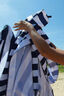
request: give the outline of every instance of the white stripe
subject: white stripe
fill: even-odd
[[[54,80],[55,78],[55,82],[57,80],[58,76],[59,75],[54,75],[54,77],[51,71],[51,68],[48,67],[48,69],[50,73],[50,75],[51,75]],[[51,80],[50,79],[50,81],[51,81]]]
[[[33,43],[32,47],[34,51],[38,49],[36,47]]]
[[[46,60],[45,62],[42,67],[43,67],[44,71],[46,68]]]
[[[25,35],[25,38],[26,36],[28,40],[31,38],[29,34]]]
[[[6,52],[6,53],[2,58],[0,64],[0,77],[2,73],[6,64],[7,60],[8,52]]]
[[[39,89],[40,85],[39,87],[39,83],[33,83],[34,87],[34,89]],[[43,81],[42,80],[42,82],[43,82]]]
[[[20,29],[19,31],[15,31],[14,34],[15,38],[16,37],[20,34]]]
[[[40,62],[43,58],[43,57],[40,53],[38,57],[39,59]]]
[[[50,68],[51,70],[51,72],[58,70],[58,66],[57,65],[55,66]]]
[[[35,16],[33,19],[41,28],[44,27],[44,26],[40,20],[38,16]]]
[[[0,87],[0,92],[1,92],[5,90],[6,90],[6,85]]]
[[[34,17],[31,15],[27,17],[28,21],[29,21]]]
[[[33,59],[33,63],[36,64],[38,64],[38,58],[31,58]]]
[[[32,73],[33,71],[33,76],[39,76],[39,70],[33,70]]]
[[[23,38],[19,36],[15,42],[17,44],[21,43],[20,42]]]
[[[13,32],[10,26],[8,28],[9,37],[10,35],[9,39],[11,39],[13,35]]]
[[[8,32],[5,44],[2,57],[3,57],[5,53],[9,50],[10,45],[10,41],[12,36],[11,31],[10,33],[11,30],[9,28],[10,32],[9,30]]]
[[[37,31],[39,35],[44,35],[45,34],[43,30],[40,29]]]

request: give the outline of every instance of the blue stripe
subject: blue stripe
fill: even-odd
[[[42,12],[40,12],[40,13],[35,15],[35,16],[33,17],[38,16],[40,20],[45,27],[46,23],[47,25],[48,23],[45,19]]]
[[[54,71],[52,73],[53,76],[58,75],[58,70]]]

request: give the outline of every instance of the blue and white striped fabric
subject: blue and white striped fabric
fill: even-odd
[[[17,54],[14,54],[12,58],[10,64],[11,62],[10,66],[9,75],[8,85],[7,92],[7,96],[53,96],[51,87],[50,87],[49,83],[46,79],[44,74],[42,70],[41,64],[39,62],[39,66],[38,70],[39,68],[39,73],[35,73],[34,75],[37,75],[35,74],[39,75],[39,90],[37,94],[38,95],[34,95],[33,86],[34,86],[32,80],[32,74],[33,76],[32,71],[32,61],[31,50],[31,46],[27,45],[26,47],[22,48],[15,53]],[[11,85],[10,83],[11,81]]]
[[[42,10],[38,12],[35,15],[31,15],[31,16],[27,17],[26,21],[30,22],[33,25],[37,32],[46,40],[47,43],[52,47],[54,47],[51,44],[47,35],[43,32],[42,28],[48,24],[48,18],[47,15],[44,10]],[[48,79],[50,83],[54,83],[57,80],[57,77],[58,77],[58,66],[57,66],[57,63],[53,62],[52,60],[46,59],[46,61],[49,67],[48,67],[48,71],[51,71],[49,72],[50,74]],[[31,41],[32,44],[33,51],[37,50],[37,49],[30,38],[29,34],[26,32],[25,31],[22,31],[22,33],[21,36],[18,37],[17,41],[16,41],[18,45],[19,43],[22,44],[23,42],[28,42],[29,43],[29,40]],[[40,53],[38,57],[40,59],[42,60],[42,58],[45,58],[41,56]],[[44,65],[46,65],[45,63]],[[20,45],[22,47],[21,45]],[[22,38],[21,38],[22,37]],[[21,42],[21,43],[20,42]],[[37,53],[38,54],[38,53]],[[39,57],[40,57],[40,58]],[[45,61],[45,60],[44,60]],[[44,68],[43,68],[44,69]],[[53,80],[52,80],[53,79]]]
[[[9,58],[10,44],[13,33],[12,35],[12,31],[10,27],[6,26],[5,26],[1,32],[0,35],[0,96],[5,96],[6,95],[6,91],[8,79],[8,75],[9,71],[8,73],[9,69],[9,65],[10,61],[9,63]]]
[[[8,25],[6,28],[5,27],[1,33],[0,40],[0,49],[1,47],[0,54],[0,64],[2,64],[3,60],[3,59],[6,55],[8,57],[4,60],[5,62],[3,63],[5,66],[1,72],[3,71],[2,75],[0,79],[0,96],[43,96],[53,96],[52,90],[49,84],[49,83],[53,83],[57,80],[58,74],[58,67],[56,63],[40,55],[40,54],[35,46],[32,41],[28,33],[29,32],[23,31],[25,30],[18,32],[18,33],[16,37],[14,37],[13,33],[10,27]],[[27,18],[26,21],[30,22],[34,27],[39,34],[45,39],[48,44],[52,47],[47,35],[43,32],[42,27],[44,27],[47,23],[48,25],[48,18],[44,10],[42,10],[36,13],[36,14],[32,16],[32,15]],[[5,34],[5,39],[3,44],[3,42],[4,34]],[[48,63],[49,69],[47,66]],[[7,32],[7,36],[5,33]],[[10,38],[9,36],[8,34],[10,34]],[[7,37],[8,35],[8,39]],[[5,73],[5,77],[4,75]],[[2,79],[3,77],[3,81]],[[5,85],[4,83],[5,81]],[[9,47],[6,47],[7,46]]]

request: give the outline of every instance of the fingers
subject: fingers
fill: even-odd
[[[26,29],[22,27],[14,27],[15,29],[15,31]]]
[[[26,26],[22,25],[17,25],[12,27],[15,28],[15,31],[22,30],[26,30],[27,32],[27,30]]]
[[[22,30],[18,28],[19,29],[15,29],[15,31]]]
[[[22,25],[26,24],[26,21],[20,21],[14,24],[15,25],[17,26],[18,25],[24,24]]]
[[[15,30],[15,31],[22,30],[26,30],[27,32],[27,25],[25,21],[21,21],[19,22],[14,24],[13,28],[18,28],[16,29]]]
[[[22,29],[21,24],[20,22],[16,23],[15,23],[13,27],[14,29],[15,27],[15,31],[21,30]]]
[[[15,23],[13,27],[14,27],[14,28],[19,26],[23,24],[23,21],[19,21],[18,23]]]
[[[20,26],[17,25],[15,26],[14,24],[13,28],[16,28]]]
[[[22,30],[26,30],[25,26],[20,27],[22,26],[18,27],[15,27],[15,31]]]
[[[15,28],[15,32],[16,31],[20,30],[18,25],[12,27]]]
[[[15,28],[15,31],[21,30],[25,30],[29,32],[30,31],[34,28],[33,27],[29,22],[25,21],[19,21],[19,22],[14,24],[13,28]]]
[[[22,25],[19,23],[15,23],[13,27],[14,28],[20,27]]]

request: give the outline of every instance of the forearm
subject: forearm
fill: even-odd
[[[34,43],[38,49],[41,54],[42,55],[56,62],[64,65],[64,51],[63,51],[59,49],[55,49],[49,46],[46,42],[36,31],[37,30],[33,30],[30,32],[29,33]]]
[[[30,32],[29,33],[30,36],[32,40],[38,49],[41,54],[44,55],[48,52],[49,48],[49,46],[43,38],[37,33],[35,29]]]
[[[20,22],[13,24],[15,25],[14,28],[18,28],[14,30],[16,31],[20,30],[24,30],[28,31],[31,37],[33,42],[34,42],[35,45],[38,49],[42,56],[44,56],[56,62],[64,65],[64,51],[60,50],[61,49],[56,49],[49,46],[46,42],[36,31],[32,25],[32,24],[29,23],[25,21],[20,21]]]

